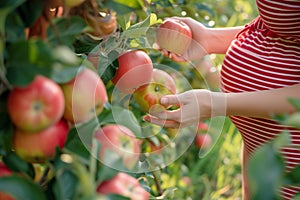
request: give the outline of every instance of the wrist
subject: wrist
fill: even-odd
[[[227,114],[227,103],[226,94],[221,92],[212,92],[211,95],[211,117],[224,116],[228,115]]]

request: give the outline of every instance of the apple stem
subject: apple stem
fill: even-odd
[[[50,171],[50,167],[48,166],[47,166],[43,173],[43,174],[38,183],[38,184],[42,187],[42,189],[45,184],[47,180],[49,171]]]
[[[153,175],[156,188],[157,188],[158,194],[160,197],[163,193],[163,190],[161,186],[160,180],[159,180],[157,172],[158,174],[159,170],[156,171],[153,171],[152,174]]]

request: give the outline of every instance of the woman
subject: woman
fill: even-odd
[[[162,50],[163,53],[176,61],[189,60],[195,60],[211,53],[226,53],[222,67],[221,74],[222,93],[214,92],[207,90],[192,90],[176,95],[165,96],[161,99],[161,103],[167,105],[181,104],[180,109],[175,111],[167,111],[151,116],[146,116],[145,120],[162,126],[171,127],[187,126],[196,123],[201,120],[216,116],[229,116],[242,135],[243,141],[243,172],[246,172],[247,161],[258,147],[271,140],[287,128],[292,136],[292,145],[281,150],[285,157],[287,170],[291,169],[300,164],[300,131],[295,129],[278,124],[271,119],[272,114],[293,113],[295,109],[288,103],[287,98],[291,97],[300,99],[300,1],[291,0],[279,1],[256,0],[260,15],[249,24],[244,27],[213,29],[207,28],[198,22],[190,18],[176,18],[188,24],[192,30],[194,41],[187,51],[181,56]],[[280,193],[283,199],[291,199],[295,193],[300,191],[300,187],[282,187]],[[243,175],[243,199],[249,199],[252,190],[248,188],[246,177]]]

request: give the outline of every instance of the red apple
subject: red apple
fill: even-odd
[[[14,173],[2,162],[0,162],[0,178],[6,176],[12,175]],[[13,200],[16,198],[14,198],[10,195],[6,193],[0,191],[0,199],[3,200]]]
[[[189,26],[183,22],[179,20],[170,19],[166,19],[158,28],[156,34],[156,42],[160,48],[161,48],[179,55],[183,54],[188,48],[190,44],[192,41],[192,32]]]
[[[195,140],[194,140],[196,147],[203,149],[205,149],[209,147],[210,147],[211,143],[212,143],[212,139],[210,135],[208,134],[201,134],[197,133],[195,137]]]
[[[119,66],[114,77],[113,76],[112,82],[118,90],[125,94],[131,94],[138,88],[143,85],[148,84],[151,80],[153,68],[153,65],[151,60],[147,53],[141,50],[128,50],[130,51],[126,51],[119,56],[118,59]]]
[[[74,79],[67,83],[61,85],[65,99],[66,104],[65,108],[64,117],[67,120],[72,123],[78,123],[85,122],[100,114],[104,107],[104,105],[108,99],[106,89],[102,81],[97,73],[91,70],[86,68],[79,73]]]
[[[63,148],[67,138],[68,130],[68,125],[65,120],[61,120],[54,125],[46,129],[39,132],[34,133],[30,133],[26,132],[16,129],[13,136],[13,147],[16,153],[23,159],[29,162],[36,163],[41,163],[46,161],[46,159],[51,158],[55,155],[56,147]]]
[[[133,169],[137,162],[141,151],[140,146],[141,141],[136,138],[135,137],[131,130],[124,126],[115,124],[109,124],[104,126],[96,131],[94,136],[99,142],[101,146],[100,153],[100,158],[105,164],[107,161],[111,161],[109,155],[115,158],[120,158],[123,160],[123,164],[129,169]]]
[[[150,195],[140,184],[137,179],[123,172],[119,172],[119,173],[109,180],[106,180],[100,183],[97,187],[97,192],[101,194],[116,194],[130,198],[132,200],[148,200],[150,196]]]
[[[12,91],[10,92],[8,100],[8,111],[12,121],[18,128],[24,131],[31,132],[37,132],[49,127],[59,121],[63,114],[65,105],[64,97],[61,89],[56,83],[49,79],[38,74],[30,84],[24,87],[14,87]]]
[[[209,125],[203,122],[199,122],[197,126],[197,132],[200,133],[206,133],[207,132],[209,127],[207,126]]]
[[[171,76],[166,72],[162,70],[158,69],[153,69],[152,77],[151,82],[147,85],[140,88],[134,92],[133,97],[136,103],[140,105],[141,110],[145,112],[158,112],[165,108],[160,104],[160,100],[163,96],[176,93],[176,86],[175,82]]]

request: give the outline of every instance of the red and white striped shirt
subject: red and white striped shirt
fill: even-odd
[[[227,92],[245,92],[275,89],[300,83],[300,0],[256,0],[260,16],[247,25],[236,37],[229,48],[224,60],[221,72],[222,91]],[[242,135],[244,146],[244,151],[250,156],[258,147],[274,138],[284,130],[289,130],[292,137],[292,144],[282,150],[287,166],[287,170],[291,170],[295,166],[300,164],[300,131],[292,128],[281,125],[272,120],[239,116],[231,116],[231,119]],[[300,187],[283,187],[281,190],[281,196],[285,199],[291,199],[294,194],[300,191]]]

